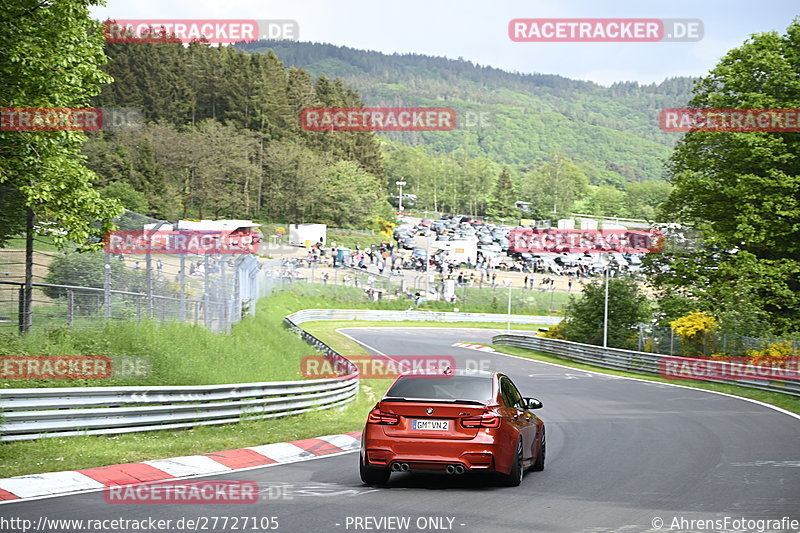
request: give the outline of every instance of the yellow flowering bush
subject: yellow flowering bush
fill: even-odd
[[[715,317],[704,312],[698,310],[692,312],[687,315],[670,322],[670,327],[683,340],[682,344],[684,355],[695,356],[701,356],[708,352],[709,345],[712,338],[711,334],[716,330],[719,324]]]
[[[786,359],[792,357],[796,357],[800,356],[800,352],[794,348],[792,341],[778,341],[769,344],[760,350],[747,350],[746,355],[754,362]]]
[[[685,339],[695,339],[714,331],[718,326],[717,320],[712,316],[704,312],[698,310],[670,322],[670,326],[673,331],[681,337]]]

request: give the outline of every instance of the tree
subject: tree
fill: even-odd
[[[618,217],[628,215],[625,209],[626,193],[614,187],[606,185],[602,185],[597,187],[593,187],[587,197],[583,199],[582,203],[585,207],[585,213],[600,216],[614,216]],[[580,212],[584,212],[583,208]]]
[[[490,200],[487,210],[487,215],[495,219],[502,218],[506,218],[518,216],[519,212],[515,205],[518,198],[514,184],[507,168],[503,168],[497,180],[493,194]]]
[[[391,207],[387,202],[385,194],[376,178],[351,161],[340,161],[327,168],[316,191],[318,195],[311,210],[311,221],[327,224],[338,227],[366,227],[378,218],[387,218],[391,216]]]
[[[100,91],[100,85],[112,80],[99,69],[104,62],[102,27],[89,16],[88,6],[100,4],[95,0],[64,0],[57,2],[36,2],[29,0],[13,0],[4,4],[3,16],[3,30],[0,34],[0,48],[3,58],[0,64],[0,107],[82,107],[90,105],[90,99]],[[80,155],[80,148],[86,140],[85,133],[69,131],[25,132],[1,131],[0,136],[0,186],[11,190],[12,198],[31,210],[39,222],[53,222],[60,230],[52,235],[56,244],[63,245],[68,241],[91,247],[90,238],[99,237],[113,228],[112,219],[123,211],[117,200],[102,198],[91,185],[96,176],[84,166],[85,158]],[[4,216],[0,220],[0,241],[19,232],[19,223],[7,224]]]
[[[712,272],[703,291],[713,293],[714,287],[735,284],[744,284],[752,288],[755,298],[769,316],[777,334],[785,334],[800,331],[800,162],[800,141],[796,133],[764,132],[735,133],[727,132],[689,132],[678,143],[668,165],[669,179],[674,187],[664,208],[664,213],[703,230],[708,244],[730,252],[722,255],[716,272]],[[796,19],[782,36],[774,32],[753,35],[741,46],[728,52],[708,75],[698,82],[690,107],[703,108],[800,108],[800,19]],[[686,278],[684,285],[697,285],[702,281],[696,278]]]
[[[540,166],[523,179],[523,198],[533,204],[534,212],[544,215],[551,213],[555,215],[561,214],[566,215],[570,213],[574,203],[585,195],[588,191],[588,180],[583,170],[561,153],[553,153],[550,160]]]
[[[608,346],[626,349],[635,349],[638,325],[649,321],[652,315],[648,300],[639,290],[636,282],[629,278],[609,278],[608,319]],[[597,345],[602,345],[604,324],[605,288],[603,280],[592,282],[585,286],[580,298],[572,297],[565,310],[565,320],[557,330],[566,340]]]
[[[146,198],[144,194],[134,189],[129,183],[123,182],[114,182],[101,189],[100,193],[103,198],[113,198],[118,200],[126,209],[140,213],[147,213],[150,209]]]
[[[318,190],[320,179],[329,161],[300,142],[288,140],[271,142],[264,150],[265,185],[264,215],[271,220],[302,224],[311,213],[315,202],[319,199]]]
[[[625,208],[631,217],[638,218],[643,218],[649,220],[656,220],[658,209],[668,198],[672,188],[669,183],[661,181],[650,181],[648,182],[630,182],[626,186]]]

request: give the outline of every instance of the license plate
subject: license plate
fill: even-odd
[[[432,430],[445,431],[449,430],[449,420],[412,420],[412,430]]]

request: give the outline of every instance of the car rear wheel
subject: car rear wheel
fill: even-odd
[[[360,460],[360,476],[363,483],[370,485],[382,485],[387,483],[391,474],[390,470],[386,468],[374,467],[367,465],[365,465],[363,460]]]
[[[519,486],[522,480],[523,474],[523,448],[522,439],[519,439],[515,456],[510,473],[504,477],[504,484],[507,486]]]
[[[531,468],[532,471],[543,471],[545,466],[546,446],[546,435],[543,429],[540,442],[538,448],[538,452],[534,463]]]

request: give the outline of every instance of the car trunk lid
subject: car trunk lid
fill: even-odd
[[[395,437],[408,437],[426,439],[470,439],[476,436],[480,428],[476,427],[467,428],[462,425],[461,421],[466,418],[473,418],[481,415],[489,411],[485,405],[475,401],[451,401],[394,399],[384,399],[379,403],[379,407],[382,412],[390,413],[398,416],[400,421],[395,425],[383,425],[385,435]]]

